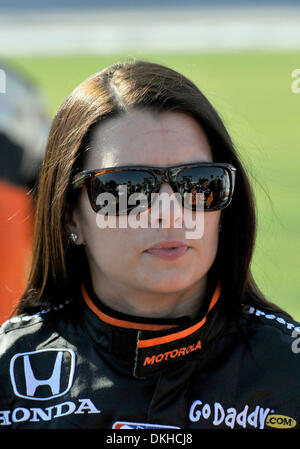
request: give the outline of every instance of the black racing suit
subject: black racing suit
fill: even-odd
[[[299,324],[282,314],[277,315],[252,308],[241,314],[238,326],[232,326],[212,345],[206,345],[201,336],[209,316],[213,316],[220,302],[225,300],[216,286],[207,316],[193,321],[139,319],[112,311],[102,304],[88,288],[78,295],[80,313],[74,318],[71,312],[74,302],[74,298],[51,309],[46,309],[34,314],[23,314],[4,323],[0,336],[0,428],[25,429],[119,429],[124,428],[235,429],[300,428],[300,363]]]

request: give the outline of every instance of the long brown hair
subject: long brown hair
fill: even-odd
[[[181,111],[191,114],[205,130],[211,146],[214,160],[231,163],[237,170],[235,189],[231,205],[222,212],[222,227],[217,255],[211,271],[221,281],[223,293],[228,300],[226,306],[227,313],[235,313],[241,304],[252,305],[266,310],[281,311],[278,307],[268,302],[254,281],[250,268],[256,237],[256,216],[254,196],[248,177],[235,149],[231,139],[220,117],[208,100],[191,81],[181,74],[167,67],[153,63],[141,61],[135,61],[113,65],[93,75],[79,85],[63,102],[53,121],[40,177],[36,209],[33,260],[27,288],[16,309],[16,313],[21,313],[33,307],[55,305],[77,290],[82,268],[86,263],[84,248],[70,244],[65,225],[65,216],[76,200],[70,187],[73,175],[82,169],[93,127],[101,121],[125,112],[132,108],[150,108],[154,111]]]

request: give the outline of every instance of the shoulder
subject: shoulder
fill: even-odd
[[[59,372],[63,363],[65,379],[72,379],[76,354],[76,343],[74,337],[76,330],[72,319],[71,306],[72,301],[68,300],[63,303],[51,308],[45,309],[37,313],[22,314],[4,322],[0,329],[0,410],[0,426],[5,423],[6,410],[22,398],[31,399],[37,388],[42,389],[43,379],[48,379],[49,375],[48,369],[49,363],[54,365],[54,374]],[[51,377],[54,386],[56,374]],[[26,406],[23,412],[28,413]],[[16,410],[21,410],[17,406]]]
[[[251,323],[252,327],[259,331],[263,332],[266,336],[269,335],[275,335],[280,336],[283,341],[291,341],[290,337],[294,338],[300,335],[300,323],[284,313],[275,313],[252,307],[250,307],[245,311],[244,315],[247,321]]]
[[[254,369],[262,370],[261,372],[268,372],[272,378],[277,377],[279,382],[290,381],[299,383],[300,369],[300,323],[283,313],[275,313],[258,309],[250,306],[245,312],[243,320],[244,320],[243,326],[245,339],[245,345],[249,350]]]
[[[64,313],[73,300],[67,299],[65,302],[55,306],[43,309],[36,313],[26,313],[13,317],[2,324],[0,328],[0,367],[1,365],[1,360],[12,353],[20,352],[33,351],[38,347],[47,345],[49,338],[54,339],[59,337],[60,332],[59,330],[65,321],[65,313]]]

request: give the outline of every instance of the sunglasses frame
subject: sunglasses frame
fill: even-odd
[[[74,190],[81,188],[86,185],[89,198],[92,209],[97,213],[98,212],[97,207],[93,199],[92,190],[92,179],[100,174],[115,172],[121,172],[129,170],[132,171],[145,171],[154,176],[156,182],[155,187],[155,193],[159,191],[163,182],[169,183],[174,191],[176,192],[178,188],[176,178],[179,173],[186,169],[201,167],[219,167],[225,169],[229,175],[230,179],[230,191],[227,202],[223,206],[216,209],[206,209],[204,212],[225,209],[231,202],[234,190],[236,174],[236,169],[231,163],[217,162],[196,162],[198,163],[183,164],[174,166],[164,167],[138,166],[132,166],[111,167],[99,169],[85,170],[77,174],[73,177],[72,186]]]

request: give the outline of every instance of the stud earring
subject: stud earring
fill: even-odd
[[[72,232],[69,237],[70,237],[71,241],[74,243],[76,243],[78,239],[78,235],[77,234]]]

